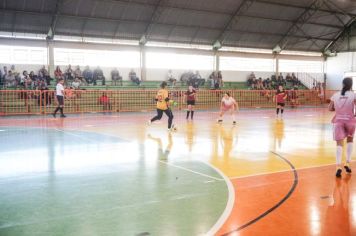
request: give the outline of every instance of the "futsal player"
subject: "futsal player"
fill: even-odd
[[[167,83],[166,82],[162,82],[160,86],[161,88],[157,93],[155,100],[156,100],[157,104],[156,103],[157,111],[157,115],[150,120],[149,120],[148,124],[150,125],[153,122],[162,118],[163,113],[165,113],[167,115],[168,119],[168,130],[170,131],[175,130],[175,128],[172,122],[173,122],[173,114],[169,106],[169,102],[170,100],[168,92],[169,91],[165,88],[167,87]]]
[[[284,89],[283,86],[279,85],[279,86],[276,93],[275,97],[275,101],[277,105],[276,108],[276,115],[278,119],[279,111],[281,112],[281,117],[282,119],[285,105],[285,101],[287,97],[287,94]]]
[[[333,135],[336,142],[337,147],[336,152],[336,177],[340,178],[342,171],[342,156],[343,142],[346,137],[347,142],[346,149],[346,163],[344,166],[346,172],[350,174],[352,172],[350,168],[350,164],[353,147],[353,138],[355,130],[355,116],[354,112],[355,106],[355,101],[356,97],[352,90],[352,86],[353,82],[351,78],[346,78],[342,81],[343,86],[341,91],[336,93],[331,97],[331,101],[329,105],[329,111],[335,111],[335,114],[332,120],[333,125],[334,123]]]
[[[60,116],[61,118],[65,118],[66,117],[63,112],[64,102],[65,93],[64,92],[64,80],[62,77],[60,80],[59,78],[56,88],[56,96],[58,104],[57,107],[52,115],[53,115],[54,118],[56,118],[56,114],[59,110],[61,114]]]
[[[222,123],[223,121],[222,117],[223,117],[226,112],[230,112],[231,115],[233,120],[233,125],[235,125],[236,124],[235,111],[238,111],[238,104],[235,99],[231,96],[229,92],[226,92],[223,97],[221,101],[219,118],[218,121],[218,123]]]
[[[186,119],[188,120],[190,114],[191,120],[193,120],[194,112],[194,108],[196,100],[196,90],[192,87],[194,86],[189,86],[187,92],[185,93],[187,101],[188,111],[187,109]]]

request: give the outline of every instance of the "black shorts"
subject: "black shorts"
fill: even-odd
[[[62,106],[64,105],[64,96],[58,96],[57,94],[57,100],[59,105]]]
[[[187,101],[187,105],[195,105],[195,100],[191,100],[193,101]]]
[[[285,105],[285,103],[277,103],[277,106],[281,106],[284,107]]]

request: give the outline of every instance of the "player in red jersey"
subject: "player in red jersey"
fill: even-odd
[[[276,114],[278,119],[279,111],[281,111],[281,117],[282,119],[285,105],[286,97],[287,99],[287,94],[283,87],[284,86],[279,85],[279,86],[276,93],[275,97],[275,101],[277,105],[276,110]]]

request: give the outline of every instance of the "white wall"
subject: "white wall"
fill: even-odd
[[[327,89],[336,90],[340,89],[341,87],[342,80],[345,72],[348,72],[355,71],[356,67],[356,62],[354,58],[356,54],[353,52],[348,52],[344,53],[338,53],[336,57],[329,57],[326,62],[326,74],[327,82],[326,80],[327,88]]]

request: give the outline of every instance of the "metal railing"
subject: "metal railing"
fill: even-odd
[[[152,110],[156,109],[156,103],[154,99],[158,90],[72,90],[66,94],[65,105],[65,113],[72,113],[101,112],[121,112],[144,111]],[[0,115],[37,114],[51,114],[57,105],[54,91],[44,90],[0,90]],[[271,108],[276,106],[273,97],[276,91],[270,90],[201,90],[197,92],[196,101],[196,109],[218,109],[224,92],[228,92],[238,101],[240,108]],[[286,103],[287,106],[319,106],[323,104],[328,96],[328,91],[326,92],[327,97],[315,90],[287,90],[288,96]],[[172,108],[181,110],[186,108],[185,91],[181,90],[170,90],[170,97],[178,104]]]

